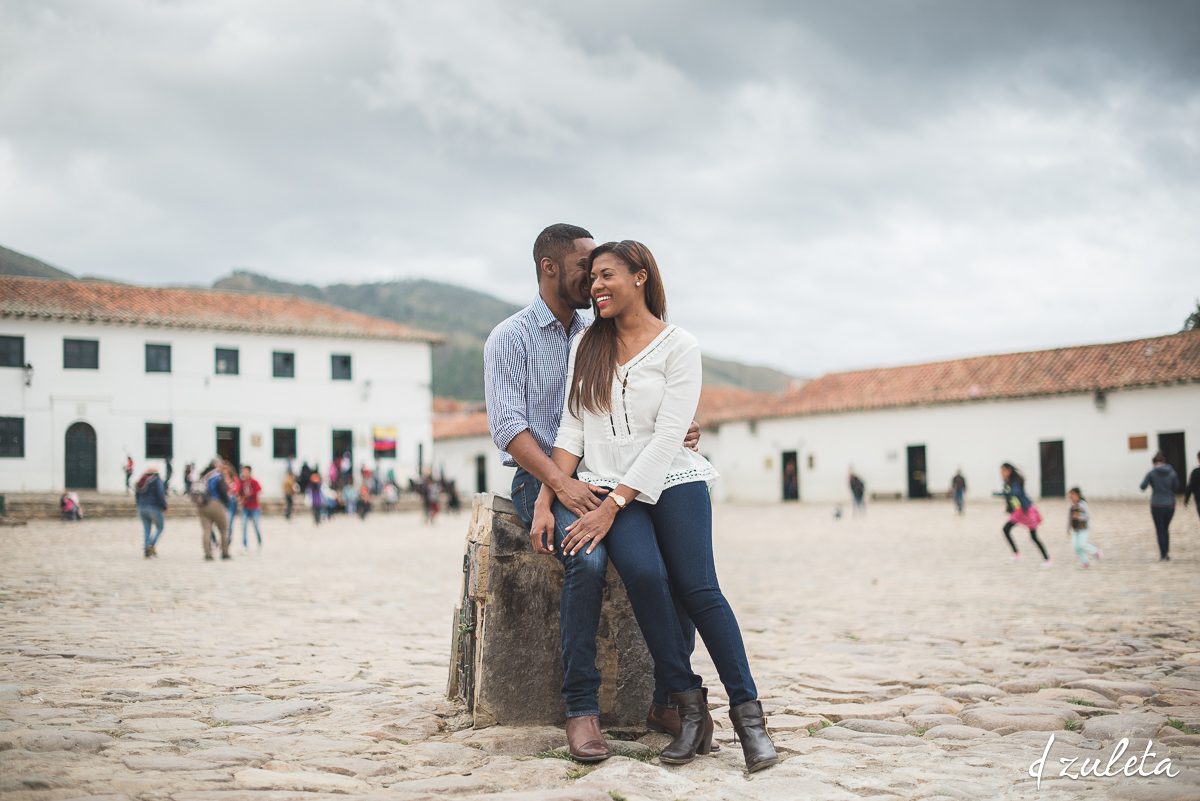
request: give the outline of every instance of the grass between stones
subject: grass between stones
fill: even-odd
[[[819,722],[806,727],[810,735],[815,735],[815,733],[831,725],[828,721],[823,720]],[[769,728],[769,720],[768,722],[768,730]]]
[[[1191,735],[1200,734],[1200,726],[1188,726],[1181,719],[1171,718],[1167,720],[1167,725],[1178,730],[1183,733]]]
[[[1074,732],[1082,729],[1082,723],[1079,721],[1073,720],[1069,720],[1065,722],[1064,727],[1065,730]]]
[[[1081,698],[1068,698],[1067,702],[1071,704],[1076,705],[1088,707],[1095,707],[1094,703]]]

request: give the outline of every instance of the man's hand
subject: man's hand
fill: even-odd
[[[554,517],[550,506],[537,503],[535,509],[531,524],[530,534],[533,551],[538,554],[554,554],[555,524]]]
[[[591,554],[595,548],[606,536],[610,529],[616,514],[616,506],[603,503],[600,507],[587,513],[566,528],[567,536],[562,546],[562,552],[573,556],[579,552],[583,547],[587,546],[586,554]]]
[[[698,423],[693,420],[685,436],[683,444],[688,449],[698,452],[698,445],[700,437],[700,429]]]
[[[605,488],[588,484],[573,478],[567,478],[555,493],[560,503],[577,516],[582,517],[590,511],[599,507],[609,490]]]

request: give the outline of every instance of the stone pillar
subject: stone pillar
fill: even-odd
[[[475,495],[466,545],[461,602],[454,615],[448,696],[465,702],[477,728],[493,725],[556,724],[564,719],[558,616],[563,570],[558,558],[533,553],[528,534],[508,499],[489,494]],[[601,672],[600,707],[605,726],[642,725],[653,689],[653,664],[631,610],[623,585],[610,563],[597,644],[597,664]]]

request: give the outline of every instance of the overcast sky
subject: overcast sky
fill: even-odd
[[[664,272],[673,321],[692,329],[708,352],[799,374],[1163,334],[1177,330],[1200,294],[1200,2],[894,0],[873,2],[508,2],[8,0],[0,4],[0,243],[70,270],[143,283],[209,282],[237,267],[314,283],[422,276],[468,285],[522,304],[533,297],[531,239],[547,223],[565,221],[589,227],[599,240],[635,238],[652,248]]]

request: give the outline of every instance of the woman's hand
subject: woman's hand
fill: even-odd
[[[562,553],[573,556],[586,545],[586,554],[592,553],[595,548],[607,535],[615,518],[616,508],[614,504],[602,503],[598,508],[588,512],[573,523],[566,527],[567,536],[562,545]]]

